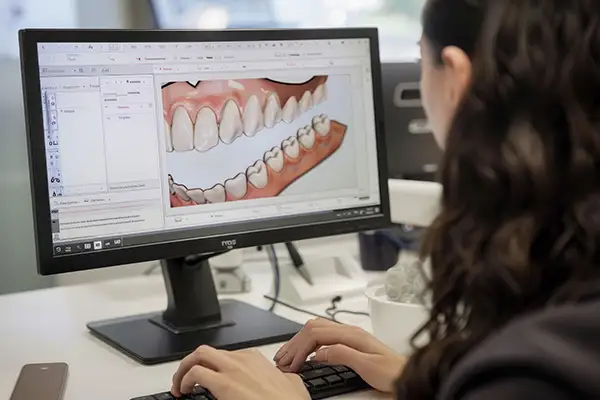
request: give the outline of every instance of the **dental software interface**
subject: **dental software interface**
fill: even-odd
[[[231,233],[236,223],[264,222],[263,227],[335,220],[379,212],[380,198],[378,176],[370,44],[368,39],[343,40],[185,43],[43,43],[38,45],[54,248],[55,255],[119,246],[141,244],[218,233],[225,225]]]

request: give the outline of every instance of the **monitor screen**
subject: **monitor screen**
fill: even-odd
[[[374,102],[373,45],[367,36],[342,39],[292,40],[77,42],[38,42],[36,48],[43,125],[46,191],[34,185],[34,199],[39,203],[41,193],[47,194],[43,207],[36,203],[36,214],[48,209],[47,215],[37,215],[38,224],[49,222],[52,258],[64,260],[84,254],[180,243],[179,249],[165,252],[170,255],[241,245],[284,239],[277,232],[286,228],[291,237],[306,237],[356,230],[347,221],[362,221],[364,227],[388,214],[382,160]],[[155,249],[130,258],[117,257],[105,263],[151,258],[159,254]],[[28,102],[30,142],[43,133],[34,131],[31,98]],[[202,238],[218,238],[208,248],[199,245]],[[255,241],[250,238],[262,232],[271,234]],[[30,143],[30,155],[35,166],[35,146]],[[302,234],[302,227],[318,228]],[[42,245],[43,232],[38,234],[38,245]],[[235,238],[246,233],[246,242]],[[180,247],[192,240],[195,246]],[[40,181],[34,170],[33,181]]]

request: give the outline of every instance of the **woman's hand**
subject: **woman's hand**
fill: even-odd
[[[371,386],[380,391],[391,393],[394,389],[394,383],[401,373],[406,362],[406,358],[396,353],[367,332],[357,327],[345,325],[322,319],[308,321],[301,331],[278,351],[274,359],[280,369],[287,372],[297,372],[305,362],[308,356],[316,351],[316,355],[312,360],[332,365],[343,365],[353,369]]]
[[[296,400],[310,400],[310,397],[300,377],[294,374],[285,374],[278,369],[268,360],[256,350],[246,350],[234,352],[221,351],[207,346],[202,346],[183,360],[173,378],[172,394],[177,397],[191,393],[196,385],[206,388],[219,400],[279,400],[283,399]]]

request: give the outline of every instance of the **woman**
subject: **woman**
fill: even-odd
[[[430,0],[424,10],[422,43],[422,98],[438,142],[445,150],[441,176],[444,188],[441,211],[425,242],[423,256],[431,258],[432,276],[430,291],[433,299],[430,319],[417,334],[429,340],[406,360],[363,331],[325,321],[311,321],[296,337],[282,347],[275,357],[279,370],[256,352],[227,353],[204,347],[183,361],[174,378],[173,392],[188,391],[196,382],[209,388],[221,400],[258,399],[306,400],[308,396],[298,377],[280,371],[294,372],[314,350],[319,361],[350,366],[377,390],[397,393],[398,399],[528,399],[533,396],[544,400],[600,398],[600,141],[600,3],[596,0]]]

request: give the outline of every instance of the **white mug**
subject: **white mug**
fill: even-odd
[[[384,286],[376,286],[367,288],[366,295],[369,301],[370,316],[374,335],[385,344],[397,352],[404,355],[409,355],[412,351],[411,340],[413,336],[417,331],[427,320],[429,316],[427,309],[422,305],[394,302],[389,300]]]

